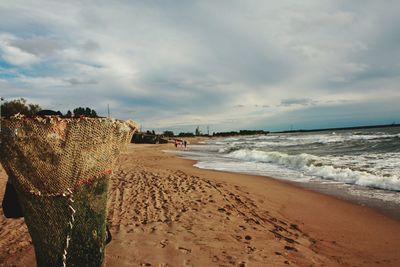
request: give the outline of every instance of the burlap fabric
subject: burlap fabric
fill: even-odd
[[[135,123],[103,118],[78,118],[69,119],[52,116],[29,118],[22,116],[15,116],[9,119],[2,120],[2,129],[0,155],[0,160],[16,189],[26,222],[33,241],[38,266],[103,266],[108,181],[122,148],[131,140],[133,134],[138,128]]]

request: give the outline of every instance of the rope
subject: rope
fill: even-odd
[[[73,199],[73,193],[71,189],[67,188],[67,192],[62,195],[64,196],[68,196],[68,202],[69,202],[68,206],[71,212],[71,216],[69,222],[68,221],[69,226],[69,230],[66,238],[66,242],[64,250],[62,259],[63,259],[62,267],[66,267],[68,249],[69,245],[71,239],[72,231],[74,224],[75,219],[74,216],[76,212],[76,211],[73,207],[74,200]]]

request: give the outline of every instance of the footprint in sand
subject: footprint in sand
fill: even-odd
[[[191,254],[191,249],[190,249],[183,247],[179,246],[178,248],[181,252],[189,254],[190,252]]]
[[[284,248],[289,251],[293,251],[297,252],[298,250],[294,247],[289,246],[285,246]]]
[[[245,240],[249,240],[248,241],[252,239],[252,237],[248,235],[246,235],[245,238]]]
[[[160,243],[161,247],[163,248],[168,245],[169,242],[168,239],[164,239],[166,240],[162,240]]]

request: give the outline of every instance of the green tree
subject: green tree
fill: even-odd
[[[174,137],[174,135],[173,131],[169,131],[167,130],[163,132],[163,135],[166,137]]]
[[[185,132],[180,132],[178,136],[181,137],[194,137],[194,134],[190,132],[184,133]]]
[[[80,107],[76,108],[73,110],[73,115],[76,117],[83,116],[85,115],[85,111],[84,108]]]
[[[94,111],[92,108],[90,117],[95,117],[93,118],[97,117],[98,117],[98,116],[95,110]]]
[[[18,99],[4,102],[1,108],[2,108],[2,116],[7,117],[9,117],[19,113],[25,115],[34,115],[41,110],[40,106],[36,104],[27,104],[27,103],[26,99],[22,98]]]
[[[78,107],[73,110],[73,113],[74,117],[84,116],[87,117],[94,117],[92,118],[98,117],[98,116],[95,110],[93,110],[88,107],[84,108],[82,107]],[[68,112],[67,115],[68,117]]]

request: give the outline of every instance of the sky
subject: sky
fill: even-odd
[[[47,109],[66,111],[80,106],[93,108],[101,115],[107,116],[107,104],[112,116],[121,119],[132,119],[142,124],[143,129],[186,131],[193,132],[198,125],[204,133],[209,125],[210,132],[250,129],[279,130],[351,126],[400,122],[400,26],[398,13],[400,1],[340,0],[277,1],[261,0],[209,0],[193,1],[187,0],[105,1],[101,0],[85,1],[1,0],[0,5],[0,96],[8,100],[22,97]]]

